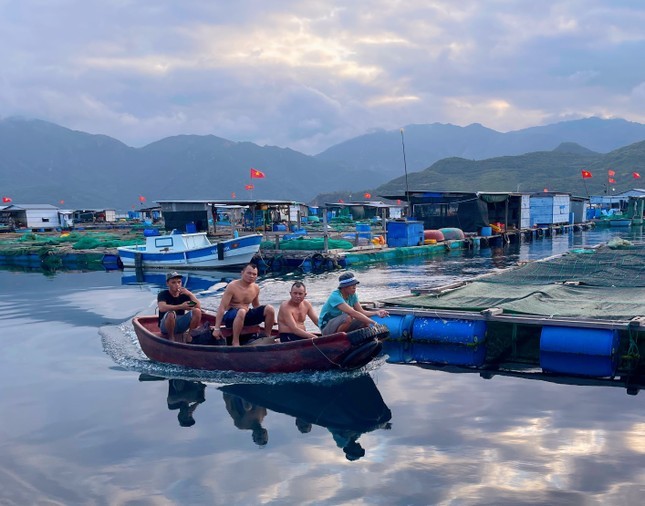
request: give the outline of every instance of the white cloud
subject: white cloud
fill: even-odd
[[[173,5],[150,0],[110,2],[67,0],[54,3],[30,0],[0,5],[1,57],[4,75],[0,81],[0,116],[21,115],[49,120],[76,129],[111,135],[131,145],[140,145],[172,134],[195,133],[290,147],[312,153],[375,128],[395,129],[410,123],[449,122],[460,125],[476,122],[504,131],[540,124],[555,118],[598,115],[642,121],[645,115],[642,87],[645,71],[637,65],[643,51],[645,8],[635,1],[603,2],[599,0],[537,3],[509,0],[453,2],[449,0],[394,2],[360,0],[351,4],[325,0],[264,2],[248,0],[227,4],[192,0]]]

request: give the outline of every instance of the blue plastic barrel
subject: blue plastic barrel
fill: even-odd
[[[376,315],[370,318],[377,323],[386,326],[390,332],[390,339],[410,339],[412,326],[415,318],[413,315],[392,315],[382,318]]]
[[[161,235],[160,234],[158,230],[159,229],[144,229],[144,233],[143,233],[145,237],[149,237]]]
[[[485,321],[481,320],[442,319],[435,317],[416,317],[412,327],[412,336],[413,340],[451,343],[456,344],[475,344],[483,342],[485,339],[487,325]]]
[[[485,226],[487,227],[481,227],[481,230],[480,235],[483,237],[487,237],[492,235],[492,228],[489,226]]]
[[[412,347],[411,343],[391,340],[386,340],[381,344],[383,345],[382,354],[387,355],[387,363],[409,363],[413,361],[411,351]]]
[[[286,225],[281,223],[274,223],[272,229],[273,227],[273,231],[286,231],[287,229]]]
[[[540,341],[540,365],[544,371],[557,373],[598,377],[613,376],[616,372],[618,357],[619,336],[615,330],[607,329],[596,329],[549,326],[542,329]]]
[[[357,223],[356,226],[356,230],[358,233],[358,237],[360,238],[364,238],[371,239],[371,225],[368,223]]]
[[[186,229],[186,233],[196,233],[197,231],[196,226],[194,222],[188,222],[185,227]]]
[[[415,361],[423,363],[431,363],[447,365],[472,366],[482,366],[486,357],[486,348],[484,344],[480,344],[475,346],[469,346],[457,344],[439,343],[423,343],[415,342],[412,347],[412,357]]]

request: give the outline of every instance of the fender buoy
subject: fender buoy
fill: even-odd
[[[273,272],[280,272],[282,271],[284,266],[284,262],[282,258],[281,257],[277,257],[273,259],[273,261],[271,267]]]
[[[355,369],[364,366],[382,350],[382,344],[376,340],[372,340],[364,343],[357,348],[349,352],[340,362],[341,368],[346,369]]]
[[[322,270],[324,264],[324,260],[325,260],[322,254],[318,253],[317,253],[313,255],[311,260],[312,270],[317,271]]]

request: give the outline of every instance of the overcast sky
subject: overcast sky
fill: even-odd
[[[349,1],[305,0],[0,0],[0,117],[18,116],[43,119],[74,129],[109,135],[135,147],[176,134],[212,134],[232,140],[282,146],[313,155],[335,144],[377,128],[395,130],[413,123],[450,123],[462,126],[477,122],[501,132],[588,116],[619,117],[645,124],[645,4],[640,0],[575,0],[571,1],[485,0],[355,0]]]

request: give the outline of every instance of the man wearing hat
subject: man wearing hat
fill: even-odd
[[[377,323],[369,317],[374,316],[384,317],[388,316],[388,312],[382,309],[371,311],[366,310],[362,307],[356,294],[356,288],[359,283],[352,272],[345,272],[339,278],[339,282],[338,289],[331,294],[321,310],[319,321],[319,326],[323,335],[328,335],[339,332],[348,332]]]
[[[176,272],[169,272],[166,276],[166,283],[169,288],[158,293],[159,325],[162,335],[168,336],[171,341],[177,340],[184,341],[183,334],[188,331],[195,329],[200,325],[202,315],[200,301],[188,290],[182,286],[182,275]],[[190,342],[193,339],[189,336],[185,339]]]

